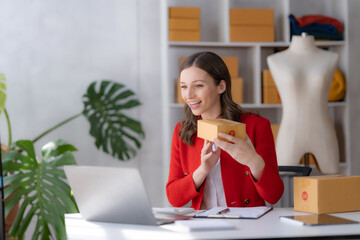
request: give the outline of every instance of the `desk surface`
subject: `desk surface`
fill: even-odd
[[[175,225],[171,224],[159,226],[151,226],[90,222],[83,220],[79,214],[66,214],[65,217],[67,236],[69,240],[80,240],[102,239],[106,240],[115,239],[154,239],[158,240],[163,239],[246,239],[297,238],[317,237],[322,238],[327,237],[340,238],[342,237],[360,239],[360,224],[349,224],[318,226],[304,226],[299,224],[286,222],[279,219],[280,216],[293,215],[307,215],[308,213],[299,212],[295,211],[291,208],[275,208],[260,218],[255,220],[251,219],[225,219],[236,226],[236,230],[209,231],[191,232],[189,233],[177,231]],[[355,220],[360,222],[360,212],[350,212],[346,213],[330,214],[332,215]],[[207,219],[208,222],[213,219]],[[190,221],[197,221],[195,219]]]

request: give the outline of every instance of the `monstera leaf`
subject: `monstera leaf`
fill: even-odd
[[[48,143],[42,149],[42,160],[38,161],[35,152],[33,142],[28,140],[21,140],[14,143],[11,150],[6,153],[3,157],[3,169],[11,173],[4,177],[5,195],[6,200],[5,209],[5,215],[7,216],[10,210],[20,201],[19,210],[15,220],[9,232],[10,235],[19,237],[17,239],[22,239],[31,220],[36,218],[36,226],[33,234],[32,239],[66,239],[66,234],[64,220],[64,213],[78,212],[77,206],[71,194],[70,186],[65,182],[66,176],[61,166],[76,164],[74,157],[71,152],[76,150],[73,146],[62,140]]]
[[[136,150],[140,148],[141,146],[140,138],[144,138],[144,133],[140,122],[126,115],[123,111],[140,105],[139,100],[134,98],[134,92],[125,88],[123,84],[105,80],[103,80],[98,84],[95,82],[91,83],[83,97],[84,109],[83,113],[90,123],[90,135],[95,138],[95,144],[98,149],[101,148],[104,152],[109,153],[121,160],[127,160],[136,155]]]

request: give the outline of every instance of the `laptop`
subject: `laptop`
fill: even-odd
[[[147,225],[158,225],[175,222],[175,220],[191,218],[188,216],[176,215],[163,218],[156,218],[153,213],[152,208],[144,187],[142,179],[138,170],[134,168],[104,167],[94,166],[78,166],[73,165],[69,166],[64,166],[64,170],[71,188],[80,213],[85,220],[91,221],[117,223]]]

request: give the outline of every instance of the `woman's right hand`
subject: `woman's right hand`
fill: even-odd
[[[203,183],[205,179],[210,172],[211,170],[216,164],[219,159],[221,151],[220,147],[215,149],[217,150],[213,151],[213,149],[214,143],[207,140],[205,140],[204,143],[201,153],[201,165],[194,171],[193,175],[193,179],[196,189],[198,189]]]
[[[219,159],[221,150],[218,147],[214,152],[213,149],[214,143],[207,140],[205,140],[204,143],[201,153],[201,166],[206,173],[208,174],[215,165]]]

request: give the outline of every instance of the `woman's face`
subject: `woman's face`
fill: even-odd
[[[190,67],[185,69],[180,73],[180,84],[182,97],[191,110],[194,115],[199,116],[201,115],[202,119],[215,119],[221,114],[220,94],[224,92],[226,88],[226,84],[223,79],[218,86],[215,85],[215,81],[212,76],[203,70],[194,66]]]

